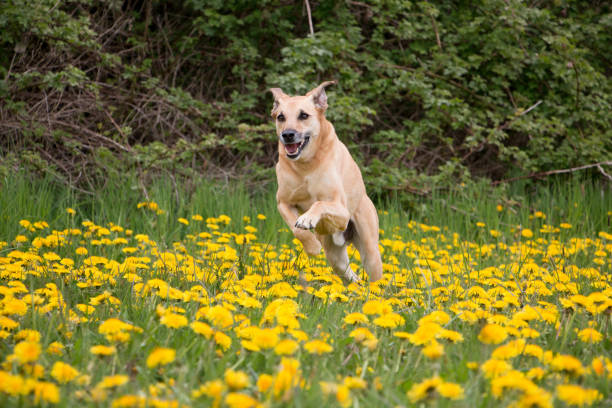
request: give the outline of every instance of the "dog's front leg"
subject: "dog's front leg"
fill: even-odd
[[[340,232],[345,230],[350,219],[350,214],[345,205],[338,201],[317,201],[312,205],[310,209],[303,214],[296,220],[295,227],[305,230],[313,229],[318,233],[324,235]]]
[[[307,254],[314,257],[320,253],[322,245],[313,233],[307,230],[296,227],[296,223],[299,214],[296,208],[284,202],[280,201],[278,203],[278,209],[282,217],[288,225],[294,235],[302,244]]]

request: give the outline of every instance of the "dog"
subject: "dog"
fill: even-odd
[[[289,96],[279,88],[269,89],[274,97],[272,116],[275,120],[277,134],[279,138],[278,147],[279,158],[276,167],[278,186],[276,197],[279,212],[295,236],[303,245],[305,252],[311,256],[318,255],[323,247],[328,262],[335,272],[346,283],[358,281],[358,277],[350,266],[347,247],[352,242],[359,252],[361,260],[371,282],[379,280],[382,276],[382,264],[379,246],[379,221],[375,207],[367,195],[361,172],[345,145],[338,139],[333,126],[324,116],[328,106],[325,88],[336,81],[326,81],[302,96]]]

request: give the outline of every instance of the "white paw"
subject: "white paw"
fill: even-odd
[[[344,275],[344,281],[349,283],[356,282],[360,281],[360,278],[355,274],[351,268],[348,268]]]
[[[302,215],[296,220],[295,227],[298,228],[305,230],[310,230],[315,228],[319,220],[320,219],[312,216],[307,212]]]

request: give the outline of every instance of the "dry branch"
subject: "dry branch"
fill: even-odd
[[[571,173],[591,168],[596,168],[607,178],[612,182],[612,177],[603,170],[602,166],[612,166],[612,161],[605,161],[603,162],[595,163],[576,167],[572,168],[554,170],[542,172],[532,173],[528,175],[520,176],[502,180],[495,181],[491,183],[493,186],[505,183],[521,180],[535,178],[540,178],[549,176],[559,174]]]

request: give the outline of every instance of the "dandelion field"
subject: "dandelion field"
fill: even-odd
[[[23,186],[23,179],[0,185],[0,360],[0,406],[225,407],[401,406],[525,407],[611,406],[612,376],[612,241],[610,192],[576,185],[557,191],[538,203],[525,204],[494,198],[445,203],[440,199],[428,204],[427,217],[412,217],[390,204],[380,208],[384,279],[368,284],[355,251],[350,250],[353,266],[364,280],[345,287],[327,266],[323,255],[308,259],[276,213],[272,194],[259,199],[213,188],[177,206],[171,188],[152,191],[148,200],[126,187],[91,202],[60,191],[60,196],[40,185]]]

